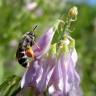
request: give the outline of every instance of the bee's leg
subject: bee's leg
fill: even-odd
[[[39,45],[34,41],[34,46],[35,44],[37,48],[40,49]]]
[[[26,67],[28,70],[30,66],[30,65],[29,61]]]
[[[38,49],[40,49],[40,48],[36,42],[35,44]]]

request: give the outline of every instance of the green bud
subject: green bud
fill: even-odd
[[[74,48],[75,46],[75,41],[76,40],[72,39],[71,38],[69,46],[70,48]]]
[[[64,44],[63,48],[62,46],[62,51],[64,54],[68,53],[69,50],[68,45]]]
[[[70,17],[74,17],[78,15],[78,10],[76,6],[74,6],[69,10],[68,14]]]
[[[49,49],[49,54],[56,54],[56,43],[54,43],[53,45],[52,43],[50,50]]]

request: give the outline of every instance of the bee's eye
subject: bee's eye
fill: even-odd
[[[29,35],[31,36],[35,36],[34,32],[30,32]]]

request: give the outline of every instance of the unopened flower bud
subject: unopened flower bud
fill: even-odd
[[[54,43],[53,45],[52,43],[50,50],[49,51],[50,55],[55,54],[56,54],[56,43]]]
[[[73,39],[71,39],[70,44],[69,43],[70,48],[75,48],[75,40]]]
[[[78,10],[76,6],[75,6],[71,8],[68,13],[69,16],[74,17],[78,15]]]

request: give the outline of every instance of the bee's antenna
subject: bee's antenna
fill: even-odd
[[[37,25],[33,28],[32,32],[34,32],[34,31],[37,27]]]

